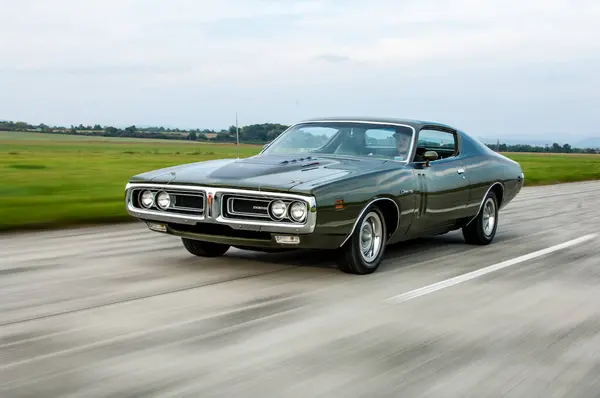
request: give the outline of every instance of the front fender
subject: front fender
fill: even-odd
[[[317,205],[317,224],[315,229],[316,233],[327,235],[343,235],[345,239],[352,233],[363,211],[371,204],[376,204],[381,207],[388,226],[388,231],[395,234],[389,238],[393,240],[400,235],[404,235],[412,220],[416,201],[417,190],[410,170],[394,170],[396,171],[372,175],[367,178],[357,178],[342,180],[313,190]]]

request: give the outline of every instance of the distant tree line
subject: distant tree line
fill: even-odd
[[[113,126],[89,125],[85,126],[81,124],[77,126],[73,125],[69,127],[59,126],[51,126],[44,124],[34,125],[24,122],[0,121],[0,131],[13,131],[34,132],[50,134],[82,135],[87,136],[112,137],[143,138],[178,140],[187,140],[213,142],[227,142],[236,143],[237,126],[231,126],[227,129],[216,130],[208,129],[176,129],[160,127],[138,127],[134,125],[124,128],[118,128]],[[284,131],[288,126],[275,123],[264,123],[243,126],[239,126],[239,142],[250,144],[263,144],[272,140]]]
[[[111,126],[102,126],[98,124],[85,126],[81,124],[77,126],[73,125],[69,127],[59,126],[51,126],[44,124],[34,125],[24,122],[0,121],[0,131],[12,131],[35,132],[51,134],[60,134],[111,137],[146,138],[174,140],[187,140],[226,143],[236,143],[236,126],[231,126],[227,129],[222,129],[218,131],[210,129],[176,129],[161,127],[137,127],[133,125],[122,129]],[[537,146],[524,144],[510,145],[502,143],[486,144],[489,148],[499,152],[526,152],[549,153],[600,153],[600,148],[574,148],[568,144],[560,145],[556,143],[544,146]],[[239,127],[239,142],[249,144],[264,144],[272,140],[290,126],[274,123],[264,123],[243,126]]]
[[[535,146],[524,144],[509,145],[505,144],[496,144],[485,144],[490,148],[498,152],[523,152],[546,153],[582,153],[593,154],[600,153],[600,149],[596,148],[574,148],[568,144],[560,145],[556,142],[551,145],[541,146]]]

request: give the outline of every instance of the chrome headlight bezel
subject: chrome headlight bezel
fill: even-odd
[[[152,207],[154,203],[155,198],[153,193],[149,190],[145,190],[139,193],[139,202],[141,206],[148,209]],[[145,199],[149,199],[149,203],[147,204],[146,205],[144,201]]]
[[[273,219],[278,220],[282,220],[285,216],[288,210],[287,205],[284,201],[278,199],[271,202],[268,209],[269,214]],[[280,210],[281,215],[276,215],[280,213],[278,212],[276,213],[274,209],[274,208],[278,207]]]
[[[168,209],[171,204],[171,199],[170,195],[166,192],[165,191],[161,191],[157,193],[155,201],[157,206],[161,209]],[[164,201],[164,200],[166,199],[166,205]],[[162,202],[163,204],[160,203]]]
[[[306,203],[299,201],[293,201],[289,207],[288,214],[288,216],[292,221],[300,223],[304,221],[306,218],[308,214],[308,207]],[[298,217],[294,217],[294,212],[298,212],[296,211],[301,211],[301,215]]]

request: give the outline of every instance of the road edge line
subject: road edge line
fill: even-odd
[[[385,301],[400,303],[432,293],[451,286],[471,280],[483,275],[549,254],[562,249],[568,248],[587,241],[596,238],[598,234],[590,234],[543,249],[511,259],[498,263],[470,272],[448,279],[416,289],[385,299]]]

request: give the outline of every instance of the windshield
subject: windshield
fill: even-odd
[[[311,153],[383,158],[403,161],[407,160],[410,153],[413,134],[413,129],[407,126],[402,126],[361,122],[308,122],[293,126],[275,140],[265,149],[264,154]]]

